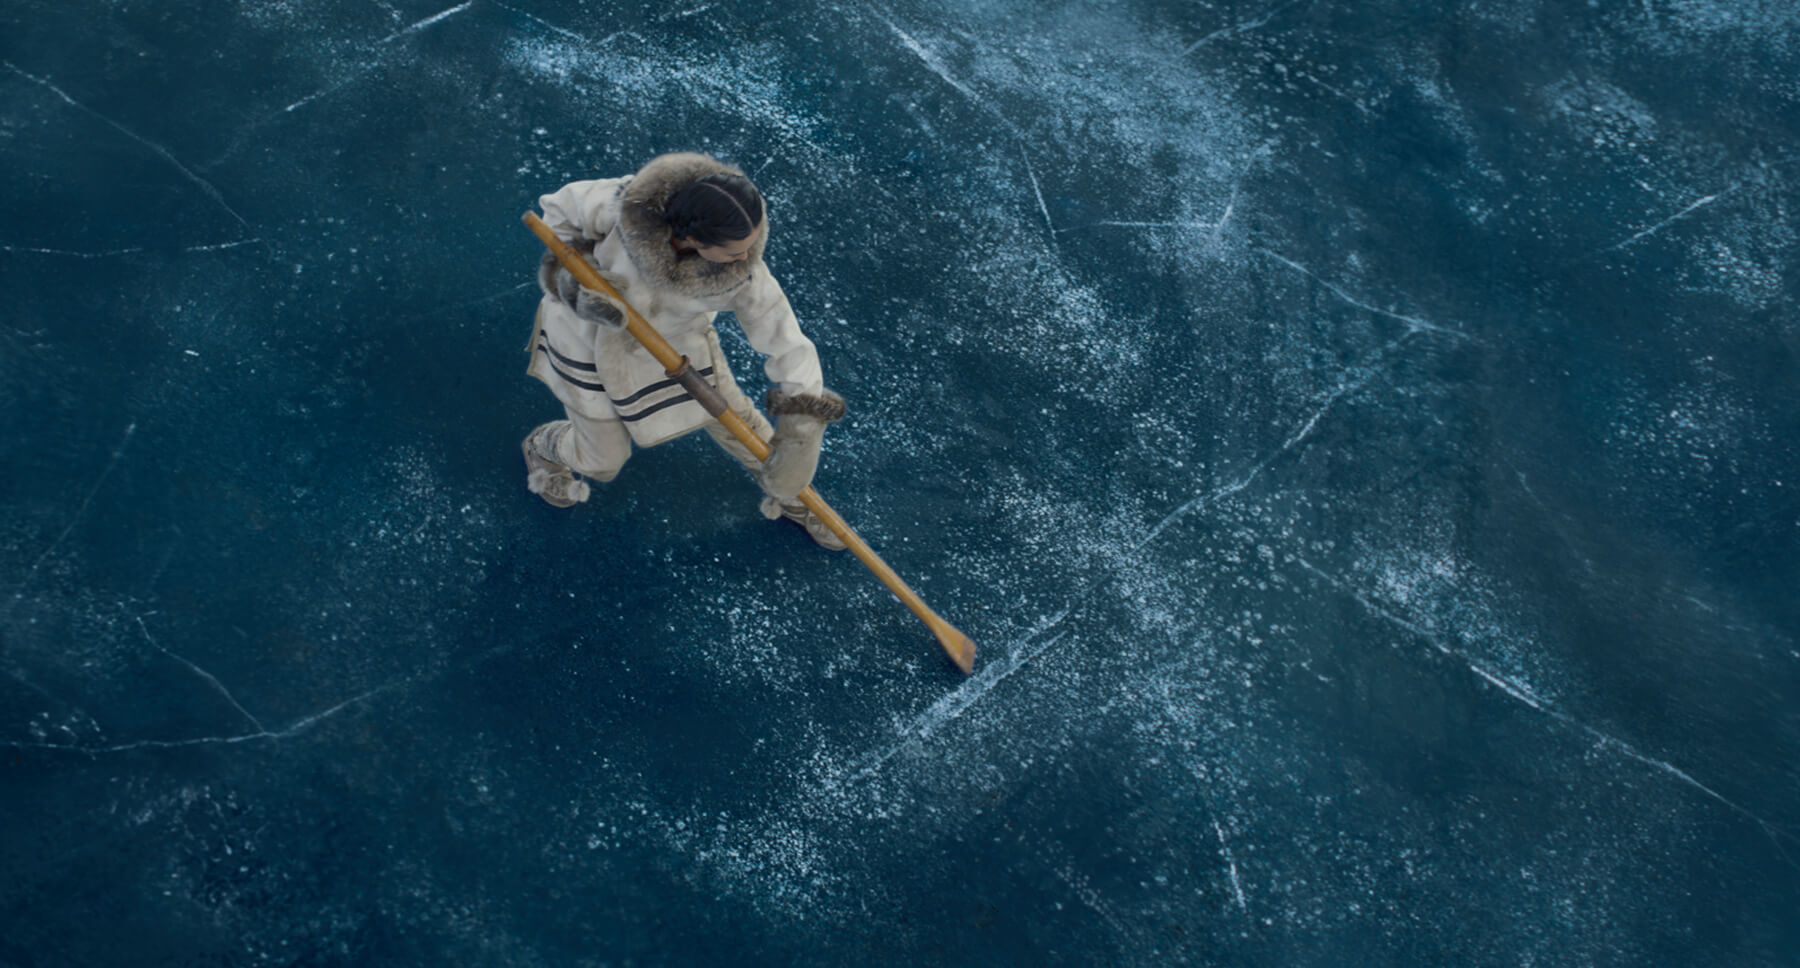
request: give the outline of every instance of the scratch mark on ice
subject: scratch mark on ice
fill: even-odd
[[[262,242],[261,238],[248,239],[224,243],[191,246],[182,251],[189,253],[218,251],[235,248]]]
[[[404,28],[382,39],[378,44],[386,44],[407,35],[426,28],[456,14],[463,12],[473,6],[473,0],[469,0],[461,4],[444,10]]]
[[[1738,186],[1734,185],[1721,192],[1706,196],[1692,203],[1680,211],[1614,245],[1598,250],[1595,254],[1601,254],[1622,249],[1684,218],[1700,208],[1709,204],[1736,191]]]
[[[138,247],[97,252],[86,252],[36,247],[0,245],[0,251],[9,254],[35,254],[50,255],[83,259],[101,259],[145,252],[144,248]]]
[[[184,538],[183,533],[179,527],[171,525],[169,529],[174,535],[174,539],[164,553],[157,567],[150,577],[145,586],[145,596],[153,593],[156,586],[169,567]]]
[[[1030,181],[1032,185],[1038,206],[1052,235],[1056,234],[1057,230],[1047,208],[1037,176],[1028,155],[1024,155],[1023,158]]]
[[[1512,470],[1521,489],[1538,508],[1550,526],[1556,533],[1570,552],[1582,565],[1590,577],[1599,578],[1599,572],[1593,561],[1584,554],[1565,526],[1562,520],[1536,492],[1531,486],[1525,473],[1521,471],[1508,459],[1504,459],[1508,467]]]
[[[347,75],[336,84],[316,92],[292,103],[283,108],[282,113],[290,113],[312,102],[335,92],[364,76],[375,68],[376,63],[370,63]]]
[[[1185,55],[1214,40],[1224,37],[1248,32],[1266,26],[1277,14],[1308,0],[1292,0],[1290,2],[1276,6],[1259,18],[1215,31],[1190,44],[1182,53]]]
[[[1181,221],[1125,221],[1109,220],[1101,221],[1082,226],[1069,227],[1055,230],[1059,233],[1077,231],[1088,228],[1099,227],[1174,228],[1216,230],[1224,225],[1225,217],[1215,222]],[[1230,215],[1228,208],[1225,218]]]
[[[900,732],[900,737],[878,753],[864,758],[867,764],[856,770],[847,782],[857,782],[874,775],[895,755],[918,744],[983,699],[1000,683],[1061,640],[1062,635],[1053,636],[1032,649],[1031,640],[1059,623],[1072,611],[1072,607],[1057,614],[1024,639],[1020,647],[1011,652],[1001,661],[987,664],[977,673],[915,717]]]
[[[1210,231],[1213,241],[1219,241],[1235,210],[1235,206],[1241,190],[1241,183],[1235,185],[1224,209],[1217,220],[1208,222],[1191,220],[1179,221],[1145,221],[1103,220],[1086,225],[1055,229],[1056,234],[1100,227],[1161,228],[1204,230]]]
[[[1075,895],[1085,905],[1097,914],[1120,936],[1129,939],[1134,939],[1134,934],[1126,928],[1094,888],[1088,878],[1077,870],[1072,863],[1065,859],[1060,863],[1050,863],[1051,870]]]
[[[11,254],[40,254],[82,259],[102,259],[146,252],[145,248],[139,247],[93,252],[36,247],[0,245],[0,252]],[[230,242],[188,246],[180,251],[186,253],[208,252],[224,250],[264,242],[260,237]]]
[[[24,671],[9,662],[4,670],[9,677],[36,692],[43,697],[58,705],[70,705],[49,690],[28,677]]]
[[[1215,817],[1211,823],[1220,844],[1222,853],[1227,863],[1229,876],[1235,899],[1242,912],[1247,913],[1247,900],[1242,887],[1239,873],[1239,869],[1221,826]]]

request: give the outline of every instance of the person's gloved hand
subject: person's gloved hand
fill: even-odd
[[[577,316],[612,327],[622,327],[626,324],[623,309],[618,301],[603,293],[580,286],[574,306]]]
[[[539,282],[545,292],[551,293],[583,319],[614,327],[625,326],[624,306],[604,293],[582,287],[575,279],[572,274],[562,267],[554,255],[546,253],[540,265]],[[593,242],[571,241],[571,247],[592,249]]]
[[[614,327],[624,327],[623,307],[609,295],[580,285],[568,271],[559,267],[556,278],[559,298],[583,319]]]
[[[770,389],[765,402],[769,413],[777,419],[770,445],[771,454],[763,463],[761,484],[765,492],[783,501],[791,501],[810,484],[818,465],[824,432],[827,424],[842,418],[846,410],[843,398],[832,391],[822,390],[817,394],[787,394],[778,389]]]

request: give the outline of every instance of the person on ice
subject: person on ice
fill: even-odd
[[[544,382],[563,405],[566,418],[539,425],[522,441],[529,490],[560,509],[589,499],[588,480],[612,481],[636,446],[651,447],[702,428],[752,474],[764,493],[760,508],[767,518],[796,521],[820,545],[840,551],[844,544],[796,498],[816,472],[825,427],[846,412],[841,396],[825,388],[815,345],[802,333],[788,300],[762,259],[768,229],[763,196],[740,170],[703,154],[677,153],[655,157],[632,176],[574,182],[539,200],[545,224],[582,255],[725,398],[733,411],[772,447],[768,460],[759,461],[675,381],[625,327],[621,308],[606,295],[582,286],[548,254],[537,272],[543,294],[535,317],[528,373]],[[752,348],[767,357],[764,368],[771,385],[765,403],[777,420],[773,427],[735,383],[712,322],[720,311],[733,311]]]

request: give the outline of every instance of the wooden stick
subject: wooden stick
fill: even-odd
[[[760,460],[768,459],[770,447],[739,417],[731,411],[720,394],[688,365],[687,359],[676,351],[589,263],[564,242],[535,213],[527,212],[522,219],[581,285],[609,295],[624,307],[627,328],[684,388]],[[948,656],[965,675],[972,672],[975,649],[973,641],[935,613],[812,488],[808,486],[798,494],[798,500],[822,521],[874,575],[929,627]]]

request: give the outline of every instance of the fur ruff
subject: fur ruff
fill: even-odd
[[[847,408],[844,400],[839,394],[824,388],[817,394],[787,394],[776,388],[771,388],[766,395],[765,404],[768,411],[772,416],[795,415],[809,416],[825,422],[833,422],[843,418]]]
[[[554,472],[542,467],[529,470],[527,484],[529,492],[544,497],[552,503],[560,505],[566,502],[580,503],[588,501],[591,492],[588,484],[568,471]]]
[[[712,263],[693,253],[676,253],[671,244],[671,228],[661,215],[669,199],[682,188],[707,175],[726,172],[742,174],[741,170],[700,153],[673,153],[655,157],[638,172],[622,192],[619,220],[623,245],[634,266],[654,283],[694,299],[710,299],[726,294],[747,282],[756,268],[761,265],[766,232],[752,245],[746,260],[733,263]]]

